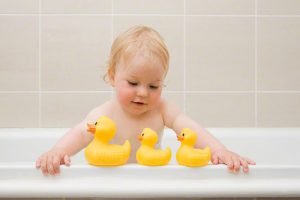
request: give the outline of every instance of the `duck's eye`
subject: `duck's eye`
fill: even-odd
[[[184,132],[182,135],[183,136],[185,136]]]
[[[97,122],[94,124],[97,125]]]
[[[142,133],[142,136],[144,136],[144,133]]]

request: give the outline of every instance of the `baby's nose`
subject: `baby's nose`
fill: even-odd
[[[145,86],[141,86],[138,88],[137,95],[143,97],[147,97],[148,96],[148,92],[147,88],[143,87]]]

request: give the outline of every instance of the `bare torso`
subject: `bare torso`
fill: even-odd
[[[118,103],[114,100],[110,100],[104,104],[104,110],[102,106],[99,107],[99,112],[95,111],[93,117],[95,120],[102,115],[105,115],[111,118],[115,122],[117,127],[117,131],[114,138],[110,143],[122,145],[126,140],[129,140],[131,147],[131,153],[130,158],[128,162],[133,163],[131,162],[136,162],[135,154],[140,145],[140,143],[137,138],[139,133],[140,134],[144,128],[150,128],[156,131],[159,139],[156,147],[160,147],[160,143],[164,127],[164,123],[161,112],[158,105],[157,109],[152,110],[145,114],[141,116],[137,117],[130,116],[126,113],[123,110]]]

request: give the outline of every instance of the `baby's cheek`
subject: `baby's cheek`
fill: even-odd
[[[151,95],[151,100],[152,104],[156,105],[159,101],[161,96],[161,91],[158,91],[156,92]]]
[[[121,89],[123,90],[119,90],[117,94],[119,101],[123,104],[125,104],[131,101],[131,96],[130,91],[129,91],[125,89]]]

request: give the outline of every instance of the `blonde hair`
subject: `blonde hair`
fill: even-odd
[[[120,34],[114,41],[112,45],[109,58],[108,63],[107,73],[105,75],[103,79],[107,81],[108,76],[114,75],[116,71],[116,66],[118,62],[122,59],[126,59],[130,56],[134,55],[139,52],[141,52],[146,56],[153,58],[153,57],[158,58],[161,62],[163,66],[166,73],[167,73],[169,65],[169,54],[166,46],[160,34],[155,30],[149,27],[143,26],[135,26]]]

